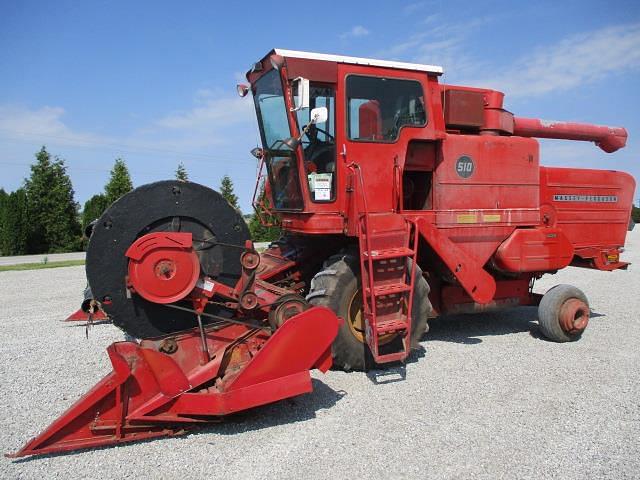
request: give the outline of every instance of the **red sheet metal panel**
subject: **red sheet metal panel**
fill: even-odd
[[[536,140],[517,137],[510,137],[462,135],[448,135],[446,140],[442,143],[442,157],[434,173],[434,209],[439,210],[466,209],[488,209],[539,208],[539,146]]]
[[[516,229],[510,237],[500,245],[494,257],[496,265],[501,269],[512,272],[539,272],[556,270],[568,266],[572,259],[574,250],[568,239],[560,228],[547,227],[527,229]]]
[[[540,182],[541,214],[549,225],[559,227],[577,250],[592,247],[604,248],[620,247],[624,245],[635,187],[635,182],[632,176],[623,172],[607,170],[561,168],[552,167],[540,167]]]
[[[482,92],[467,91],[460,89],[449,89],[444,92],[444,97],[443,102],[445,123],[447,127],[473,128],[477,129],[483,125],[484,121],[484,101]]]

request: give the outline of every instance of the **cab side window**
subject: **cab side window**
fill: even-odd
[[[405,126],[423,127],[427,119],[424,102],[424,95],[421,84],[417,81],[378,77],[371,77],[352,75],[346,79],[347,93],[348,133],[350,140],[377,142],[393,142],[398,139],[399,131]]]

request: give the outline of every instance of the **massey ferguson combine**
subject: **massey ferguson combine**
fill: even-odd
[[[501,91],[440,84],[441,67],[282,50],[273,50],[249,69],[247,85],[237,85],[240,96],[252,95],[263,144],[252,152],[264,167],[254,202],[260,216],[277,219],[286,235],[260,255],[254,250],[244,219],[217,193],[196,183],[164,181],[142,186],[116,201],[97,222],[88,247],[86,271],[92,294],[86,308],[97,309],[137,341],[117,342],[107,348],[114,370],[14,457],[88,448],[176,434],[228,414],[311,391],[310,368],[360,370],[405,360],[427,330],[427,318],[448,313],[473,312],[522,305],[539,305],[540,331],[551,340],[561,342],[577,340],[587,326],[590,311],[586,296],[576,288],[561,284],[542,296],[532,293],[533,281],[570,265],[606,271],[627,268],[621,257],[636,183],[629,174],[614,171],[540,167],[538,137],[590,141],[609,154],[625,146],[627,133],[621,128],[520,118],[505,110]]]

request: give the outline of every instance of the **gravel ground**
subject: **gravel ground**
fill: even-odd
[[[539,281],[535,289],[541,292],[558,283],[572,283],[587,292],[594,313],[588,330],[578,343],[554,344],[539,338],[536,309],[529,308],[471,316],[454,316],[433,320],[430,334],[422,341],[425,351],[402,368],[366,373],[314,373],[315,393],[243,413],[222,424],[212,426],[191,435],[72,454],[13,461],[2,457],[0,471],[1,478],[202,478],[212,476],[219,478],[375,478],[418,477],[441,478],[640,478],[640,394],[638,312],[640,308],[640,228],[629,235],[625,259],[636,263],[627,271],[608,273],[570,268]],[[111,325],[93,326],[87,341],[84,328],[58,322],[77,307],[85,281],[82,266],[49,270],[0,273],[0,314],[2,329],[0,410],[2,414],[1,451],[14,451],[55,418],[111,368],[103,349],[122,335]]]

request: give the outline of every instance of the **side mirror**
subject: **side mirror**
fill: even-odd
[[[294,106],[290,111],[297,111],[305,108],[309,108],[309,100],[310,96],[309,85],[309,80],[302,77],[298,77],[292,81],[292,89],[294,92]]]
[[[263,158],[264,156],[264,152],[262,148],[256,147],[249,152],[255,157],[255,158],[259,160]]]
[[[310,124],[320,124],[325,123],[328,119],[328,111],[327,107],[318,107],[311,110],[310,115]]]

